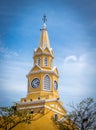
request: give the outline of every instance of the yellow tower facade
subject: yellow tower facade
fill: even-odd
[[[27,75],[28,83],[27,89],[28,89],[26,97],[22,98],[18,104],[18,110],[29,110],[33,113],[31,114],[36,114],[37,112],[37,116],[35,118],[34,116],[34,121],[31,123],[34,124],[29,127],[31,128],[28,128],[29,126],[23,128],[24,130],[29,129],[29,130],[33,128],[35,130],[40,130],[47,129],[54,130],[56,129],[53,124],[52,121],[52,117],[57,119],[60,120],[61,120],[64,115],[66,114],[66,110],[64,108],[62,103],[59,99],[58,90],[58,80],[59,76],[58,74],[58,70],[54,65],[54,53],[51,47],[50,48],[50,43],[48,35],[48,33],[46,25],[46,16],[44,16],[43,19],[43,26],[41,30],[41,34],[39,43],[38,48],[34,50],[34,57],[33,55],[34,64],[32,68]]]

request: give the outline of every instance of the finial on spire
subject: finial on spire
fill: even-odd
[[[41,28],[46,30],[46,23],[47,19],[45,13],[42,19],[43,21],[43,28]]]
[[[45,13],[42,19],[44,23],[47,21],[47,20]]]

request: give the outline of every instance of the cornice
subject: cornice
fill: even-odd
[[[21,106],[24,105],[30,105],[34,104],[45,103],[45,100],[35,100],[37,101],[27,102],[18,102],[17,104]]]
[[[42,90],[40,91],[32,92],[28,92],[27,96],[28,95],[33,94],[37,94],[43,92],[46,94],[49,94],[54,92],[52,91],[46,91]],[[56,96],[58,96],[58,94],[56,93],[53,94]],[[57,91],[58,91],[58,90],[57,89]],[[52,98],[52,100],[53,100],[53,99]]]
[[[45,73],[49,74],[53,74],[57,77],[59,77],[59,75],[58,75],[52,70],[36,70],[38,71],[34,71],[30,72],[27,76],[26,74],[27,77],[30,75],[42,73],[44,73],[47,74]]]
[[[36,104],[48,102],[53,102],[58,100],[55,98],[54,99],[50,99],[42,100],[38,100],[30,102],[17,102],[18,105],[27,105]]]
[[[48,56],[52,56],[50,57],[54,58],[53,54],[46,52],[37,52],[39,53],[34,52],[34,54],[33,58],[36,56],[47,55]]]
[[[65,108],[60,100],[57,100],[57,101],[61,106],[64,111],[67,112]]]
[[[58,100],[56,99],[51,99],[49,100],[44,100],[34,101],[30,102],[18,103],[19,106],[21,106],[23,107],[19,107],[18,110],[32,109],[33,107],[33,109],[36,108],[46,108],[57,113],[61,115],[63,115],[65,114],[47,105],[44,104],[47,102],[53,102]],[[38,104],[34,106],[30,106],[28,105],[32,105],[33,104]],[[63,109],[66,113],[66,110],[65,110],[62,105],[59,106],[62,106]],[[28,106],[26,106],[27,104]],[[41,104],[41,105],[40,106],[40,104]]]
[[[30,106],[18,108],[18,110],[23,110],[30,109],[41,108],[45,108],[50,110],[61,115],[63,115],[65,114],[61,112],[57,110],[56,110],[53,108],[46,105],[39,105],[37,106]]]

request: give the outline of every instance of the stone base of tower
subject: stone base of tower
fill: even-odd
[[[62,118],[66,113],[66,111],[62,105],[62,104],[59,100],[55,99],[50,99],[52,100],[40,100],[29,102],[22,103],[18,103],[17,111],[18,110],[29,110],[30,114],[34,115],[33,116],[31,124],[28,124],[22,123],[15,127],[13,130],[22,130],[20,129],[25,130],[58,130],[52,119],[53,118],[55,118],[57,120],[61,120]]]

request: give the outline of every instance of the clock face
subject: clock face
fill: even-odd
[[[56,91],[58,89],[58,85],[57,81],[54,81],[54,87]]]
[[[32,80],[31,85],[33,88],[37,88],[40,84],[40,80],[37,78],[36,78]]]

